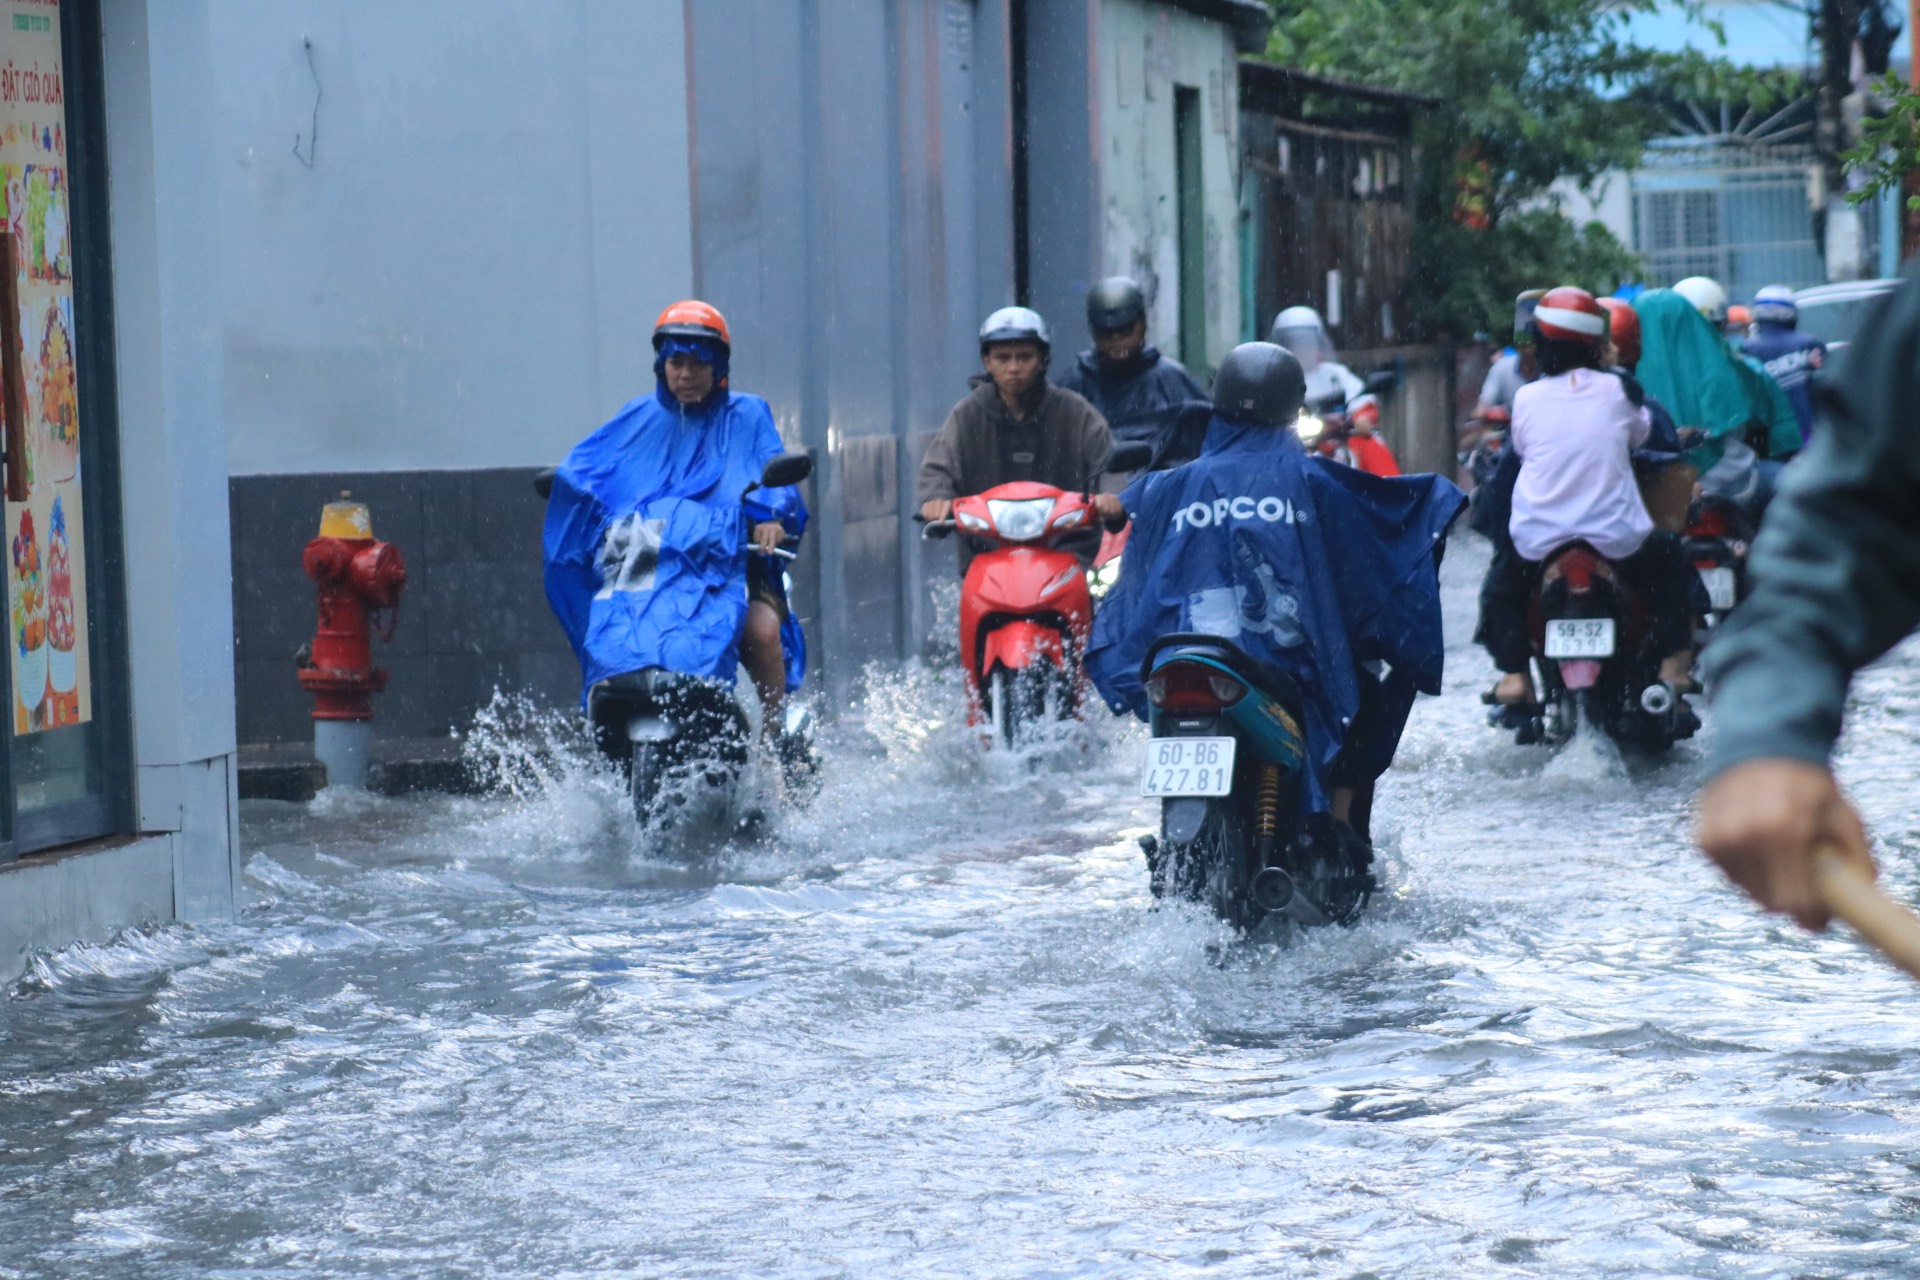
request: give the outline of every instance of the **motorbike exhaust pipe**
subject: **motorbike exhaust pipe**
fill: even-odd
[[[1676,698],[1672,687],[1663,682],[1657,682],[1648,686],[1641,692],[1639,701],[1643,710],[1650,715],[1658,717],[1668,716],[1674,709]]]
[[[1257,873],[1250,886],[1250,896],[1255,904],[1268,913],[1277,913],[1286,911],[1295,897],[1295,889],[1292,878],[1286,871],[1277,867],[1268,867]]]
[[[1287,916],[1305,927],[1325,924],[1328,918],[1312,902],[1296,891],[1293,879],[1286,871],[1277,867],[1267,867],[1257,874],[1249,887],[1249,895],[1254,903],[1267,913]]]

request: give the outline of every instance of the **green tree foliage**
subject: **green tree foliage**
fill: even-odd
[[[1678,98],[1715,101],[1732,94],[1746,100],[1770,92],[1745,73],[1698,51],[1672,55],[1638,46],[1628,38],[1628,14],[1654,8],[1653,0],[1270,0],[1275,16],[1268,57],[1312,72],[1429,95],[1442,105],[1417,114],[1422,161],[1414,258],[1416,322],[1430,334],[1461,337],[1476,331],[1501,332],[1510,322],[1513,295],[1522,288],[1567,283],[1608,290],[1635,273],[1634,257],[1602,226],[1575,227],[1549,204],[1547,189],[1563,177],[1586,187],[1606,171],[1635,166],[1646,138],[1671,131],[1665,105]]]
[[[1865,180],[1847,194],[1849,201],[1857,205],[1877,198],[1885,191],[1901,192],[1908,174],[1920,169],[1920,92],[1891,72],[1870,87],[1885,110],[1862,121],[1862,143],[1841,155],[1848,174]],[[1905,205],[1910,210],[1920,210],[1920,195],[1908,195]]]

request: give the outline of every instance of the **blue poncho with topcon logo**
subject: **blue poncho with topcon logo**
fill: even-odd
[[[739,636],[748,605],[744,546],[752,523],[779,519],[796,538],[806,526],[806,508],[797,488],[757,490],[743,503],[740,495],[783,446],[765,400],[722,390],[700,409],[685,410],[662,389],[631,402],[572,451],[557,472],[547,511],[543,542],[546,594],[581,663],[585,689],[608,677],[653,666],[732,682],[737,670]],[[788,685],[797,688],[805,657],[796,618],[782,630],[788,653]]]
[[[1458,487],[1436,475],[1379,478],[1306,453],[1290,431],[1232,423],[1215,415],[1199,459],[1173,470],[1142,475],[1121,497],[1133,521],[1119,582],[1098,612],[1086,666],[1113,710],[1148,714],[1139,668],[1150,642],[1165,633],[1198,632],[1221,636],[1295,676],[1306,700],[1307,800],[1312,812],[1326,809],[1326,775],[1360,706],[1360,679],[1381,679],[1381,725],[1359,763],[1362,776],[1375,776],[1389,765],[1416,691],[1438,693],[1444,652],[1437,572],[1438,549],[1466,502]]]

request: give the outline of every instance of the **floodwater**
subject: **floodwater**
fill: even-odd
[[[1203,915],[1151,905],[1135,840],[1154,818],[1130,792],[1137,728],[1100,726],[1105,745],[983,762],[959,741],[954,683],[918,668],[881,676],[832,740],[823,796],[770,841],[691,862],[635,845],[613,786],[575,756],[535,757],[527,734],[496,731],[518,792],[487,799],[341,800],[246,809],[248,907],[234,927],[159,930],[44,957],[0,1005],[0,1277],[610,1276],[1827,1277],[1914,1274],[1920,1259],[1920,992],[1842,934],[1812,939],[1750,912],[1685,845],[1699,746],[1650,764],[1578,740],[1558,756],[1514,747],[1479,724],[1487,663],[1466,644],[1480,554],[1467,543],[1447,563],[1452,654],[1445,697],[1423,702],[1380,800],[1386,891],[1357,928],[1324,930],[1293,946],[1233,946]],[[1920,685],[1911,655],[1870,672],[1843,768],[1888,849],[1893,888],[1917,899],[1915,771]]]

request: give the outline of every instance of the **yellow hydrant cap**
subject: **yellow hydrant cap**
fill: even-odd
[[[343,492],[339,501],[324,504],[319,531],[320,536],[353,539],[367,539],[373,537],[369,508],[363,503],[351,501],[349,493]]]

